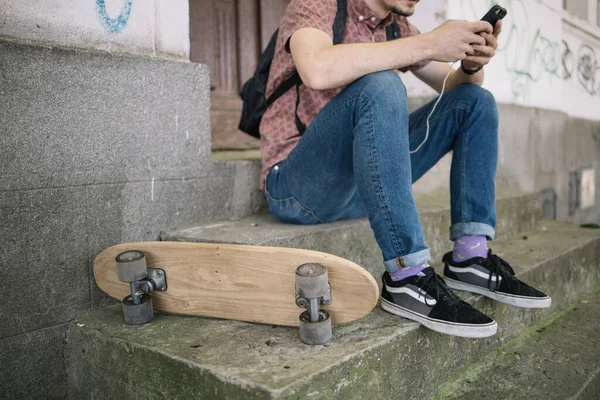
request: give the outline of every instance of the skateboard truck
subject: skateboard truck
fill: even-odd
[[[166,291],[167,287],[166,280],[166,274],[164,270],[160,269],[147,268],[145,256],[142,251],[134,250],[119,253],[115,258],[118,277],[120,281],[129,283],[130,289],[130,295],[126,296],[122,301],[124,321],[128,324],[135,325],[144,324],[150,322],[153,318],[152,298],[151,293],[156,290]]]
[[[310,263],[299,266],[296,270],[296,305],[307,310],[299,315],[300,338],[304,343],[312,345],[324,344],[332,339],[332,326],[330,314],[325,310],[320,309],[320,305],[330,305],[332,300],[331,293],[331,287],[328,281],[327,269],[321,264]]]

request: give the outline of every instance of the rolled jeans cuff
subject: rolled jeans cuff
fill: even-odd
[[[427,247],[426,249],[404,256],[398,257],[390,260],[384,261],[384,265],[387,271],[391,273],[396,271],[402,268],[403,269],[410,267],[417,266],[425,262],[431,261],[430,251]]]
[[[475,222],[470,222],[466,223],[462,223],[454,224],[450,227],[450,240],[454,241],[456,239],[461,236],[467,235],[476,236],[486,236],[489,240],[493,240],[495,236],[495,229],[491,226],[487,224]]]

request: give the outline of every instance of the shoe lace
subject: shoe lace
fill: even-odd
[[[454,305],[460,307],[462,300],[457,295],[453,293],[445,283],[445,281],[438,275],[432,271],[430,272],[425,272],[426,276],[419,287],[419,296],[424,295],[425,304],[431,307],[436,304],[429,305],[427,295],[431,289],[435,289],[436,297],[436,302],[438,302],[442,299],[447,301],[450,305]]]
[[[501,258],[494,254],[489,249],[488,257],[485,262],[490,271],[490,274],[488,280],[488,289],[493,292],[496,292],[499,288],[501,281],[502,280],[497,278],[501,277],[507,284],[509,290],[512,291],[511,283],[519,285],[519,281],[514,278],[515,272],[511,266],[505,261]],[[492,287],[492,279],[494,275],[497,277],[495,285],[496,286]]]

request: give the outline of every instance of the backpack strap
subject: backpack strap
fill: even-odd
[[[301,79],[298,73],[296,72],[292,76],[282,83],[271,95],[267,100],[267,107],[274,103],[276,100],[288,91],[293,87],[302,83]]]
[[[298,110],[300,98],[300,84],[299,82],[296,86],[296,92],[297,96],[295,110],[295,124],[300,136],[302,136],[304,133],[306,129],[306,125],[302,122],[298,114]]]
[[[333,45],[340,44],[343,40],[345,30],[348,12],[347,11],[347,0],[337,0],[337,10],[333,26]]]
[[[347,16],[347,0],[337,0],[337,10],[333,26],[333,45],[340,44],[343,40],[346,26]],[[300,99],[300,86],[302,82],[297,71],[291,79],[296,77],[300,81],[296,83],[296,91],[297,95],[295,113],[295,123],[300,136],[302,136],[306,130],[306,125],[301,120],[298,115],[298,110]]]
[[[333,26],[333,41],[334,45],[342,42],[346,24],[347,14],[347,0],[337,0],[337,4],[338,6]],[[297,71],[292,76],[285,81],[277,88],[275,90],[267,100],[267,106],[269,106],[293,87],[303,83]]]
[[[394,40],[400,38],[401,34],[399,25],[395,17],[393,17],[393,21],[390,25],[386,26],[386,37],[388,41]]]

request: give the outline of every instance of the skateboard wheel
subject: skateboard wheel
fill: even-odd
[[[314,263],[309,263],[299,266],[296,270],[296,288],[297,294],[306,299],[323,297],[326,293],[328,289],[328,275],[327,270],[323,265]]]
[[[149,322],[153,319],[152,296],[144,294],[141,297],[141,304],[134,304],[130,295],[125,297],[122,302],[124,320],[126,324],[133,325],[141,325]]]
[[[131,250],[120,253],[116,257],[116,262],[118,279],[123,282],[133,282],[138,281],[146,277],[147,273],[147,269],[145,256],[142,251],[135,250]]]
[[[324,310],[319,310],[319,321],[315,322],[310,322],[310,312],[306,311],[300,314],[299,320],[300,338],[303,343],[311,345],[320,345],[331,341],[332,337],[332,326],[330,314]]]

